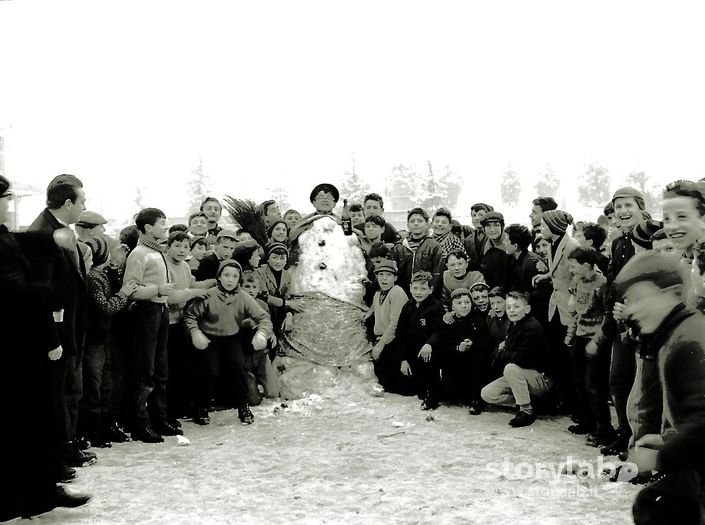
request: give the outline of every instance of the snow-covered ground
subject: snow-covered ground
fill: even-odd
[[[583,438],[568,434],[568,419],[541,419],[528,428],[512,429],[506,424],[512,415],[498,411],[471,417],[462,406],[443,406],[431,413],[420,411],[418,399],[375,393],[370,383],[343,377],[333,386],[282,405],[269,400],[254,409],[255,424],[243,428],[232,411],[214,412],[210,426],[200,427],[185,421],[183,427],[191,445],[178,445],[175,437],[162,444],[129,443],[114,445],[112,449],[98,450],[99,463],[80,470],[80,477],[69,485],[69,490],[90,492],[94,497],[88,505],[78,509],[59,509],[32,520],[40,524],[138,523],[143,524],[260,523],[366,523],[589,524],[631,524],[630,507],[638,488],[628,484],[556,475],[550,471],[569,458],[597,461],[597,451],[583,444]]]

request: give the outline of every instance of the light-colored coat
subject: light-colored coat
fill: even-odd
[[[569,290],[571,282],[571,276],[568,267],[568,255],[576,248],[580,246],[579,242],[572,238],[566,233],[559,243],[554,256],[551,250],[548,261],[549,273],[554,288],[549,301],[548,320],[551,321],[557,309],[559,314],[561,323],[565,326],[569,325],[574,314],[571,310],[569,303],[570,301],[570,294]]]

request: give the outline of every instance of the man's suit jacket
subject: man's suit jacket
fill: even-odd
[[[54,311],[63,310],[63,321],[57,324],[61,344],[66,356],[81,355],[85,339],[86,308],[88,301],[86,286],[86,271],[84,261],[77,244],[74,250],[60,248],[56,251],[54,256],[40,256],[31,259],[33,272],[40,281],[50,283],[54,292]],[[30,226],[28,231],[40,232],[52,235],[56,230],[66,227],[46,208]]]
[[[572,238],[566,233],[560,241],[555,250],[555,255],[553,248],[549,256],[549,272],[553,286],[553,290],[549,302],[548,320],[551,321],[557,309],[562,324],[568,326],[572,314],[568,306],[570,297],[569,289],[571,278],[567,263],[569,254],[576,248],[580,246],[579,242]]]

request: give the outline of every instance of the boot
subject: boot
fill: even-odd
[[[147,425],[134,429],[131,434],[132,440],[137,441],[141,441],[147,443],[160,443],[164,441],[163,437],[159,434],[154,431],[149,425]]]
[[[630,436],[630,432],[619,429],[617,433],[617,437],[610,443],[600,449],[601,454],[607,456],[618,455],[623,452],[627,450]]]
[[[509,421],[509,425],[515,428],[521,427],[528,426],[534,423],[536,419],[535,415],[529,413],[522,410],[519,410],[517,414],[513,419]]]
[[[238,408],[238,416],[242,424],[247,425],[251,425],[254,421],[254,417],[248,405],[244,404]]]
[[[160,421],[153,424],[152,427],[154,431],[164,436],[168,436],[183,435],[183,431],[179,428],[173,425],[166,421]]]
[[[104,434],[111,442],[120,443],[126,442],[130,440],[129,435],[125,431],[117,422],[113,422],[105,429]]]
[[[210,423],[210,419],[209,414],[207,409],[201,408],[196,410],[196,412],[193,418],[193,423],[200,425],[207,425]]]

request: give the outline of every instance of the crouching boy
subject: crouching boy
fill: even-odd
[[[252,346],[257,351],[266,349],[267,340],[272,334],[272,324],[268,314],[256,301],[240,288],[242,269],[237,261],[229,259],[221,262],[216,276],[217,286],[208,291],[208,296],[203,299],[197,299],[187,307],[184,316],[184,321],[191,336],[193,345],[198,351],[195,356],[196,377],[195,400],[197,416],[194,421],[199,424],[209,423],[208,408],[216,381],[221,374],[236,403],[239,418],[243,424],[251,424],[254,420],[247,401],[247,377],[240,330],[243,321],[250,317],[256,324],[256,332],[252,339]]]
[[[413,274],[410,285],[411,300],[403,307],[399,317],[397,332],[402,351],[401,371],[403,375],[413,379],[417,393],[422,402],[422,410],[432,410],[438,407],[440,391],[440,357],[429,343],[431,336],[441,327],[444,310],[440,301],[431,295],[433,291],[433,277],[431,273],[424,271],[420,271]]]
[[[509,292],[506,299],[506,312],[510,322],[505,341],[500,344],[495,359],[496,364],[503,368],[503,376],[482,388],[481,396],[484,401],[490,404],[513,406],[517,405],[519,409],[517,415],[508,423],[514,427],[528,426],[536,420],[531,401],[531,396],[541,397],[549,391],[552,383],[543,372],[545,364],[545,350],[547,343],[542,327],[530,314],[530,307],[527,294],[520,292]]]
[[[484,317],[473,310],[470,290],[466,288],[457,288],[451,292],[452,323],[443,323],[438,331],[432,336],[430,343],[433,348],[437,348],[442,351],[441,361],[443,390],[451,395],[460,397],[469,404],[469,410],[472,415],[480,414],[484,407],[480,394],[482,386],[488,381],[489,357],[491,349],[491,342]]]

